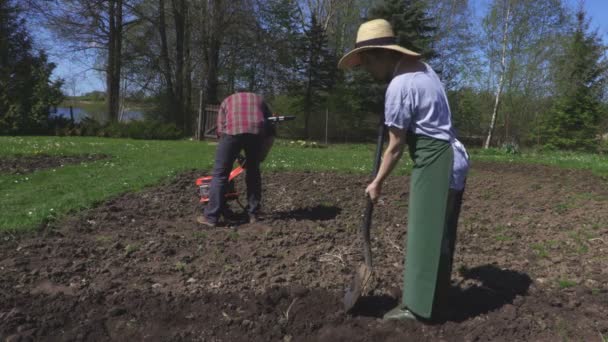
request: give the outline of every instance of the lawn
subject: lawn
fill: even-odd
[[[215,147],[213,143],[184,140],[180,141],[150,141],[85,137],[0,137],[0,159],[17,156],[54,155],[106,154],[112,158],[42,170],[26,174],[0,174],[0,231],[16,232],[35,230],[43,221],[54,219],[70,212],[93,206],[101,201],[125,192],[136,191],[171,178],[183,171],[191,169],[209,170],[212,166]],[[326,148],[318,148],[302,142],[279,140],[263,166],[264,171],[324,171],[369,174],[374,148],[373,144],[332,145]],[[602,156],[564,152],[541,153],[533,151],[512,155],[499,150],[471,150],[473,160],[504,162],[540,163],[561,167],[589,169],[601,176],[608,176],[608,159]],[[405,156],[397,172],[407,173],[412,163]]]

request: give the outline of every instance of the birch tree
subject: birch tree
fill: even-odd
[[[511,2],[515,0],[502,0],[502,7],[496,10],[502,12],[500,16],[502,20],[502,38],[500,58],[500,66],[497,87],[496,87],[494,103],[489,129],[484,144],[485,149],[489,148],[491,142],[495,127],[497,115],[504,84],[506,70],[507,46],[509,31],[509,26],[511,19]]]

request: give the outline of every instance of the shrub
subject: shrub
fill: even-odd
[[[507,142],[509,143],[504,143],[501,148],[506,154],[519,154],[520,151],[519,146],[516,142]]]
[[[103,124],[94,119],[87,117],[77,124],[72,125],[67,121],[57,121],[53,131],[56,135],[109,137],[116,138],[149,139],[165,140],[178,139],[182,136],[182,132],[173,124],[168,124],[153,120],[145,121],[116,122]]]

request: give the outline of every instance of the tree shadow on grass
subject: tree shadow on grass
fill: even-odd
[[[288,211],[281,211],[272,213],[271,218],[278,220],[285,220],[294,219],[298,221],[302,220],[321,221],[326,221],[330,220],[335,219],[337,215],[341,213],[342,209],[335,206],[318,205],[313,207],[299,208],[294,210]]]
[[[531,278],[525,273],[509,270],[504,270],[492,265],[484,265],[461,271],[461,275],[466,279],[478,280],[480,284],[462,288],[458,286],[452,286],[449,291],[447,304],[444,309],[438,310],[436,317],[426,323],[441,324],[449,321],[462,322],[498,309],[513,302],[517,296],[527,296],[528,289],[532,282]],[[380,318],[399,303],[401,299],[385,296],[373,296],[361,297],[351,312],[352,316],[363,316]]]

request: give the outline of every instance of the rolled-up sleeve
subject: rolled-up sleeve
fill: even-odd
[[[219,138],[221,135],[227,133],[225,132],[226,128],[227,112],[226,105],[227,107],[226,101],[223,101],[220,106],[218,110],[216,124],[216,136]]]
[[[407,130],[412,119],[413,111],[411,90],[405,88],[401,82],[391,82],[386,92],[385,101],[385,124],[389,127],[395,127],[401,129]]]

